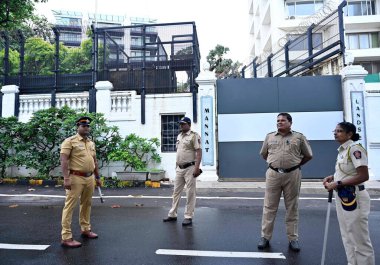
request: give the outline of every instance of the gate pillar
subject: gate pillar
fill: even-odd
[[[19,87],[15,85],[7,85],[2,87],[1,91],[4,95],[3,94],[2,105],[2,117],[7,118],[5,117],[10,117],[15,115],[15,105],[16,93],[19,93]]]
[[[343,68],[341,72],[342,80],[342,90],[344,113],[344,120],[353,123],[357,127],[357,131],[361,137],[360,143],[367,149],[366,136],[365,111],[366,107],[365,92],[365,83],[364,78],[368,73],[362,66],[358,65],[350,65]]]
[[[198,105],[199,121],[196,125],[194,129],[201,135],[202,145],[202,158],[201,167],[203,171],[201,178],[202,181],[217,181],[218,179],[216,168],[216,163],[215,120],[216,116],[215,107],[215,84],[216,80],[214,75],[210,72],[202,72],[195,81],[199,84],[198,91],[198,99],[200,103]]]
[[[111,106],[111,92],[110,92],[113,87],[112,83],[108,81],[97,81],[95,85],[95,89],[97,90],[96,97],[97,112],[104,113],[105,117],[108,119],[110,118]]]

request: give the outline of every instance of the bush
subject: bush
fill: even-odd
[[[138,171],[146,170],[150,162],[159,163],[161,162],[161,157],[157,152],[157,148],[161,145],[158,138],[145,139],[147,138],[140,137],[135,134],[131,134],[126,136],[116,149],[109,153],[108,158],[112,161],[122,161],[124,164],[124,171],[127,171],[127,169]]]

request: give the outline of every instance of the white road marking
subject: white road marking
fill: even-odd
[[[126,198],[129,199],[172,199],[172,196],[155,196],[133,195],[124,195],[106,196],[104,195],[102,196],[105,200],[106,198],[113,199],[122,199]],[[229,197],[209,196],[197,196],[197,199],[210,200],[263,200],[265,197]],[[65,195],[55,195],[33,194],[0,194],[0,197],[30,197],[53,198],[65,198]],[[300,197],[299,200],[327,200],[327,196],[325,197]],[[380,201],[380,198],[371,198],[371,201]],[[93,196],[93,198],[97,199],[101,198],[98,196]],[[186,196],[182,196],[181,198],[186,198]],[[283,200],[282,196],[280,200]]]
[[[12,244],[0,243],[0,249],[8,249],[25,250],[45,250],[51,245],[36,245],[18,244]]]
[[[155,254],[162,255],[170,255],[191,256],[212,257],[216,257],[239,258],[255,258],[276,259],[286,259],[286,257],[281,253],[256,252],[241,252],[219,251],[212,251],[190,250],[184,250],[164,249],[158,249]]]

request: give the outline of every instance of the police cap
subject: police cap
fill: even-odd
[[[80,118],[76,120],[76,124],[77,126],[84,125],[90,125],[90,124],[92,120],[91,118],[86,116],[84,116],[80,117]]]
[[[183,117],[179,122],[180,124],[183,123],[181,124],[186,123],[191,124],[191,119],[187,117]]]

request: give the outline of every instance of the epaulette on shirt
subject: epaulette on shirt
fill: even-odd
[[[72,141],[70,140],[74,140],[76,137],[76,135],[72,136],[71,136],[66,139],[67,140]]]
[[[304,135],[300,132],[299,132],[292,130],[293,133],[297,133],[301,135]]]

